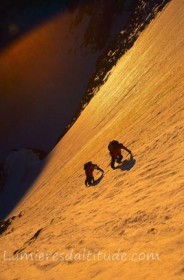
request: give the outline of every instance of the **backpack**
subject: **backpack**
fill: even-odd
[[[111,151],[114,149],[118,149],[120,144],[119,143],[117,140],[113,140],[109,143],[108,148],[108,150]]]
[[[90,165],[91,167],[92,163],[91,161],[84,164],[84,170],[86,170]]]

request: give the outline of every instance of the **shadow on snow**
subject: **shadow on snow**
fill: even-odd
[[[128,171],[132,169],[136,163],[136,161],[133,156],[132,154],[129,160],[124,160],[121,164],[114,168],[117,169],[121,169],[123,171]]]

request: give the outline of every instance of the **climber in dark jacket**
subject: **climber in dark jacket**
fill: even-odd
[[[86,176],[85,185],[87,186],[91,185],[95,182],[94,178],[93,173],[95,169],[101,171],[103,173],[105,172],[96,164],[91,163],[93,162],[88,162],[84,164],[84,168]]]
[[[127,151],[130,155],[132,155],[131,151],[127,148],[121,143],[120,143],[116,140],[114,140],[110,142],[108,146],[108,149],[110,153],[111,159],[111,164],[110,164],[112,169],[115,169],[115,162],[119,163],[119,165],[122,161],[123,157],[121,153],[122,148],[123,149]]]

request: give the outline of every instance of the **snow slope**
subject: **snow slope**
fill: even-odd
[[[46,167],[29,192],[13,212],[15,216],[8,226],[4,225],[4,229],[0,239],[1,253],[1,262],[0,275],[2,279],[81,279],[102,279],[150,280],[161,279],[166,280],[183,279],[184,271],[183,246],[183,199],[184,177],[183,168],[184,160],[182,154],[184,148],[183,135],[184,110],[183,81],[184,71],[183,67],[184,61],[184,1],[173,0],[157,17],[141,35],[131,50],[122,58],[114,69],[110,78],[86,108],[77,121],[48,157]],[[124,163],[122,169],[111,170],[109,166],[109,157],[107,149],[108,142],[114,138],[119,139],[133,152],[134,158],[130,159],[124,152]],[[63,254],[77,252],[82,254],[85,250],[89,251],[93,257],[100,251],[111,256],[119,250],[127,254],[123,261],[117,260],[106,261],[103,257],[99,260],[75,259],[67,257],[62,261],[56,257],[50,258],[53,253]],[[84,183],[83,163],[91,159],[100,165],[105,171],[105,175],[95,187],[85,188]],[[16,260],[18,253],[42,254],[41,259],[47,254],[47,259],[41,261],[37,259],[29,260]],[[151,252],[154,259],[150,260],[146,259]],[[98,172],[95,177],[100,178]]]

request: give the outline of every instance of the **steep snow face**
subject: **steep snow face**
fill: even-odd
[[[47,166],[33,186],[26,199],[11,213],[17,215],[8,228],[4,227],[0,240],[2,265],[0,267],[1,279],[8,279],[73,279],[74,275],[76,280],[91,279],[123,279],[127,280],[134,279],[139,280],[148,279],[179,280],[183,278],[183,187],[184,177],[183,170],[184,160],[182,154],[184,147],[183,135],[184,131],[184,97],[183,93],[184,59],[184,1],[173,0],[167,7],[143,33],[136,42],[132,49],[119,61],[108,81],[85,109],[78,120],[50,155]],[[123,142],[133,153],[134,161],[123,152],[125,162],[121,169],[111,170],[109,166],[110,159],[107,148],[108,141],[115,138]],[[84,186],[84,178],[83,164],[90,159],[105,170],[105,176],[97,186],[88,188]],[[32,260],[13,261],[13,257],[18,258],[16,254],[21,253],[32,253]],[[112,256],[119,251],[124,254],[121,260],[107,260],[108,253]],[[3,261],[3,251],[7,251],[5,257],[10,257],[9,261]],[[78,258],[74,259],[74,252],[82,254]],[[92,256],[91,260],[86,260],[88,251]],[[102,253],[100,261],[98,261],[98,252]],[[38,262],[38,251],[42,254]],[[81,257],[86,248],[84,259]],[[95,172],[95,178],[101,175]],[[24,215],[19,215],[20,211],[24,211]]]
[[[24,149],[20,149],[22,150],[13,151],[8,155],[4,163],[3,168],[3,173],[4,178],[3,183],[1,186],[0,199],[0,212],[1,218],[7,215],[12,207],[15,207],[16,204],[26,192],[29,185],[31,185],[38,174],[40,172],[42,163],[39,158],[38,154],[30,150]]]
[[[112,5],[112,1],[87,1],[88,5],[82,4],[76,9],[57,14],[52,19],[33,30],[0,54],[0,119],[3,120],[0,127],[0,151],[7,151],[14,148],[33,147],[48,151],[53,147],[64,128],[69,123],[75,112],[86,87],[88,79],[94,71],[97,57],[99,56],[108,42],[109,38],[115,34],[120,28],[120,23],[123,24],[131,12],[131,7],[122,0],[119,10],[116,4]],[[27,12],[23,10],[23,15]]]

